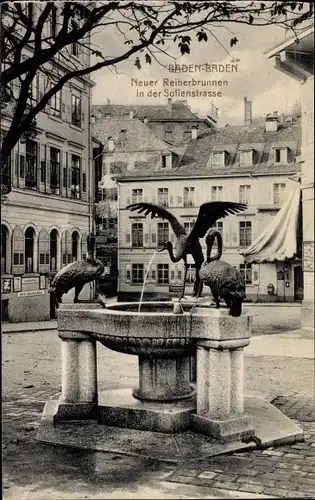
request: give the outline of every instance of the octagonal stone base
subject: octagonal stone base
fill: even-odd
[[[191,414],[196,411],[196,402],[195,397],[188,399],[170,403],[156,403],[138,400],[133,397],[132,389],[121,389],[119,390],[109,390],[101,393],[97,413],[97,420],[99,424],[111,426],[126,427],[133,429],[145,430],[150,431],[168,433],[180,432],[185,430],[191,426]]]

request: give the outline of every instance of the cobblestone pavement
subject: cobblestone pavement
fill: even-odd
[[[143,472],[152,474],[156,481],[171,482],[180,485],[200,486],[225,491],[243,492],[289,498],[314,498],[315,494],[315,415],[314,404],[310,395],[307,391],[303,394],[293,394],[287,397],[279,396],[273,402],[283,413],[300,423],[305,433],[305,441],[295,444],[266,449],[214,457],[192,464],[183,465],[163,464],[150,461],[141,467]],[[33,445],[45,401],[49,398],[57,398],[60,392],[53,389],[39,390],[30,387],[15,391],[10,391],[3,400],[3,452],[4,464],[7,457],[14,455],[18,447],[21,453],[26,446]],[[4,466],[4,492],[14,486],[10,481],[6,481],[6,466]],[[36,443],[39,452],[46,446]]]

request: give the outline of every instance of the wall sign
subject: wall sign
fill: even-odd
[[[25,291],[33,291],[39,288],[39,277],[22,277],[22,290]]]
[[[23,291],[19,292],[17,296],[19,297],[32,296],[39,296],[44,295],[44,290],[32,290],[30,291]]]
[[[11,278],[3,278],[2,281],[2,293],[11,293]]]
[[[284,273],[283,271],[279,271],[277,274],[277,280],[284,280]]]
[[[16,292],[20,292],[22,289],[22,280],[21,276],[17,276],[13,278],[13,291]]]
[[[45,289],[46,285],[46,277],[45,275],[41,275],[40,278],[39,288],[41,289]]]

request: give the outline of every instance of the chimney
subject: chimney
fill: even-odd
[[[108,105],[112,104],[110,103],[110,99],[107,99],[107,105]]]
[[[167,100],[167,111],[172,112],[172,100],[173,99],[169,98]]]
[[[191,138],[192,140],[196,140],[198,136],[198,126],[192,126],[191,131]]]
[[[275,112],[272,114],[267,114],[265,120],[265,131],[268,132],[276,132],[278,129],[278,123],[279,125],[278,118],[278,114],[279,113]]]
[[[129,113],[129,118],[132,119],[133,119],[134,115],[134,112],[131,110]]]
[[[247,126],[251,125],[252,123],[252,102],[247,100],[247,97],[244,97],[244,125]]]
[[[108,137],[108,152],[113,152],[115,147],[114,139],[112,137]]]

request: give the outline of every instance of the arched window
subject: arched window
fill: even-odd
[[[24,240],[25,244],[24,246],[25,250],[25,271],[26,273],[30,273],[34,272],[34,248],[35,232],[33,228],[32,227],[28,227],[25,232]]]
[[[8,230],[6,226],[2,224],[1,227],[1,274],[7,273],[9,272],[8,263],[8,259],[9,241],[9,237]]]
[[[71,250],[72,258],[72,262],[78,260],[79,256],[79,235],[77,231],[73,231],[72,236],[72,245]]]
[[[57,271],[57,258],[58,238],[58,233],[56,229],[53,229],[50,233],[50,271]]]

